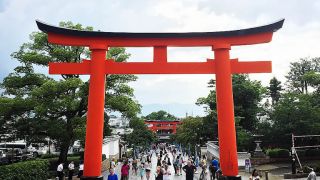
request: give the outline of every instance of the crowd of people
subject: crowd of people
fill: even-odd
[[[179,148],[174,147],[167,144],[157,144],[159,145],[154,145],[147,151],[142,152],[139,158],[135,157],[136,156],[124,159],[121,165],[121,169],[120,180],[126,180],[130,179],[129,176],[133,176],[141,178],[141,180],[150,180],[152,175],[157,180],[170,180],[174,176],[180,176],[185,173],[186,180],[193,180],[195,174],[199,173],[199,180],[212,180],[216,178],[218,179],[218,176],[222,174],[221,170],[219,168],[219,163],[217,159],[214,159],[208,163],[206,156],[202,156],[201,161],[198,156],[190,156],[185,152],[180,151]],[[118,176],[114,172],[115,166],[111,165],[110,173],[107,180],[118,180]],[[152,163],[151,162],[152,156],[156,156],[157,159],[155,164],[155,173],[151,174]],[[171,166],[173,166],[174,172],[171,172]],[[199,168],[199,172],[196,170]]]
[[[192,156],[185,151],[182,151],[181,148],[173,146],[168,144],[161,143],[154,146],[153,144],[151,148],[140,153],[136,153],[131,157],[124,158],[121,163],[116,163],[115,159],[111,159],[108,180],[127,180],[132,179],[133,175],[137,180],[137,177],[142,180],[150,180],[153,175],[155,180],[169,180],[176,176],[180,176],[184,173],[187,180],[193,180],[195,174],[199,174],[199,180],[212,180],[216,178],[218,179],[218,176],[222,174],[221,170],[219,168],[219,163],[217,159],[213,159],[207,163],[207,158],[204,154],[201,158],[198,155]],[[72,179],[74,172],[75,167],[72,161],[68,166],[68,179]],[[63,171],[63,162],[57,166],[57,174],[59,179],[63,179],[64,174]],[[80,162],[78,177],[82,177],[83,168],[83,164],[84,163]],[[119,175],[115,173],[115,168],[121,168]],[[157,158],[156,163],[152,164],[152,157]],[[155,172],[153,173],[151,172],[152,166],[154,166]],[[175,172],[170,172],[172,168]]]

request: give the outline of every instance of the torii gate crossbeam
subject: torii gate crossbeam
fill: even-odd
[[[48,34],[48,42],[56,44],[74,46],[86,46],[90,48],[91,52],[91,60],[85,60],[81,63],[49,63],[49,74],[86,74],[90,75],[90,80],[87,121],[84,164],[84,177],[81,179],[101,179],[101,165],[104,111],[104,101],[106,74],[216,74],[217,113],[218,117],[218,129],[220,153],[220,162],[223,175],[230,179],[242,179],[238,174],[238,169],[236,139],[236,135],[234,119],[234,111],[231,75],[237,73],[258,73],[271,72],[271,61],[244,62],[240,62],[236,59],[231,60],[229,56],[229,51],[232,46],[257,44],[270,42],[274,32],[282,27],[284,20],[278,22],[263,26],[253,28],[230,31],[210,32],[174,33],[124,33],[89,31],[81,31],[53,26],[37,21],[38,28]],[[168,62],[167,57],[167,47],[188,47],[192,46],[210,46],[214,52],[214,59],[209,59],[205,62]],[[153,62],[116,62],[111,59],[106,60],[106,54],[109,47],[153,47],[154,51],[154,57]]]

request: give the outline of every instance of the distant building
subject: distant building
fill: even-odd
[[[107,159],[113,159],[111,158],[118,159],[122,157],[122,156],[126,151],[126,145],[125,147],[123,140],[122,142],[120,136],[115,135],[113,136],[108,136],[103,139],[102,154],[105,154]]]
[[[115,127],[119,128],[128,127],[129,125],[129,119],[128,119],[124,117],[118,117],[114,115],[110,115],[109,124],[111,127]]]
[[[170,139],[170,135],[172,134],[175,134],[177,130],[177,128],[181,123],[182,125],[182,121],[176,120],[172,121],[162,120],[145,120],[145,124],[147,125],[148,129],[156,133],[159,140],[166,140]]]

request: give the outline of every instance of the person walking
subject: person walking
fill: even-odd
[[[74,172],[74,161],[71,161],[69,165],[68,164],[68,169],[69,173],[68,171],[69,175],[68,173],[68,179],[71,180],[72,180],[72,179]]]
[[[145,165],[146,175],[146,179],[149,180],[150,180],[151,174],[151,168],[150,163],[146,163]]]
[[[145,163],[141,163],[139,167],[139,175],[141,178],[141,180],[145,179],[144,178],[145,172],[146,174],[146,170],[144,164]]]
[[[219,162],[218,161],[214,156],[211,162],[210,167],[209,167],[212,179],[215,179],[217,170],[219,169]]]
[[[138,163],[137,159],[134,159],[132,163],[132,166],[133,174],[137,176],[138,164]]]
[[[114,158],[112,158],[112,161],[110,163],[110,168],[115,168],[116,167],[116,163]]]
[[[184,162],[183,159],[182,155],[181,154],[179,155],[178,166],[180,174],[181,176],[182,174],[182,166]]]
[[[63,165],[65,164],[62,162],[58,165],[57,169],[57,173],[59,180],[63,180],[64,178]]]
[[[171,177],[170,179],[171,175],[171,172],[169,168],[169,165],[165,164],[167,165],[164,165],[163,174],[163,180],[171,180]]]
[[[155,178],[155,180],[163,180],[163,171],[161,167],[159,166],[157,166]]]
[[[107,180],[118,180],[118,177],[116,173],[115,175],[114,168],[110,168],[109,171],[110,175],[109,173],[108,178]]]
[[[205,163],[201,162],[200,166],[202,169],[201,173],[200,174],[199,180],[207,180],[207,173],[208,175],[207,166],[206,167]]]
[[[251,176],[250,175],[249,180],[260,180],[261,179],[257,170],[255,169],[254,169]]]
[[[311,168],[311,172],[309,174],[307,178],[307,180],[316,180],[316,173],[315,173],[313,168]]]
[[[129,172],[130,166],[128,165],[128,161],[125,161],[121,168],[121,180],[129,180]]]
[[[192,165],[191,161],[188,161],[187,164],[188,165],[186,165],[182,168],[183,170],[186,174],[186,180],[193,180],[194,174],[196,170],[196,167],[193,165]]]
[[[83,161],[80,161],[79,165],[79,169],[78,176],[76,177],[80,178],[81,178],[81,177],[83,174],[84,166]]]

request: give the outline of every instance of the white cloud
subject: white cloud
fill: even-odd
[[[236,1],[188,0],[175,1],[169,0],[139,0],[135,1],[101,0],[89,1],[85,0],[73,1],[65,1],[61,0],[53,1],[28,0],[24,1],[16,0],[8,0],[0,2],[0,20],[2,27],[0,35],[0,58],[2,62],[0,69],[2,77],[10,72],[18,64],[10,59],[10,54],[18,49],[20,45],[28,40],[28,35],[33,31],[37,30],[35,19],[40,19],[52,24],[57,24],[61,21],[69,20],[104,31],[149,32],[164,32],[175,31],[180,32],[229,30],[252,27],[266,24],[282,18],[286,18],[283,28],[274,34],[273,41],[267,44],[250,46],[232,47],[231,56],[240,60],[272,60],[273,66],[273,72],[269,74],[250,75],[255,79],[260,80],[266,85],[273,75],[284,81],[284,77],[288,71],[290,62],[306,56],[314,57],[320,55],[318,42],[320,38],[320,2],[315,0],[306,1],[296,0],[287,0],[283,1],[273,0],[263,0],[259,1],[243,0]],[[204,96],[208,94],[207,82],[214,75],[152,75],[150,76],[141,76],[137,82],[132,83],[138,100],[143,104],[180,102],[192,104],[199,97]],[[169,61],[203,61],[214,56],[210,48],[169,48]],[[152,57],[152,48],[139,50],[133,48],[128,50],[132,55],[131,61],[150,61]]]

